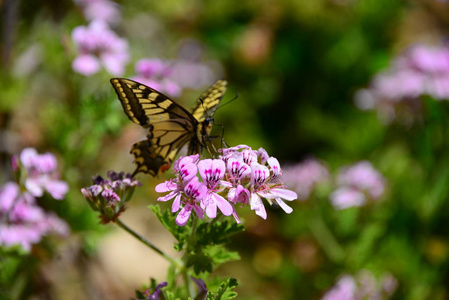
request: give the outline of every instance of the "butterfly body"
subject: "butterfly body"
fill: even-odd
[[[199,153],[206,147],[213,124],[213,115],[218,106],[225,91],[227,82],[220,79],[199,97],[191,113],[187,110],[163,94],[147,86],[133,80],[121,78],[112,78],[111,82],[120,100],[125,113],[130,120],[148,130],[147,139],[136,143],[131,147],[131,152],[134,156],[137,168],[134,173],[143,172],[156,176],[159,171],[163,172],[169,168],[176,155],[183,146],[188,143],[187,150],[188,155]]]

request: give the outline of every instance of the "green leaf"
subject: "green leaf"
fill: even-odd
[[[188,255],[186,262],[186,267],[193,267],[193,269],[196,275],[199,275],[200,273],[207,272],[211,273],[212,272],[213,262],[211,258],[201,250],[200,251],[194,254]]]
[[[225,263],[226,262],[238,260],[240,259],[240,254],[239,256],[238,252],[228,250],[222,246],[217,245],[215,246],[210,246],[203,249],[204,253],[210,257],[216,267],[221,264]]]
[[[179,243],[175,243],[174,248],[176,251],[180,251],[184,249],[185,244],[187,235],[190,231],[189,223],[183,227],[178,226],[175,221],[176,217],[175,215],[171,213],[168,209],[163,212],[161,211],[161,207],[157,205],[150,205],[149,207],[153,212],[159,220],[164,227],[169,231],[178,242]]]
[[[236,298],[237,294],[234,290],[234,288],[238,286],[238,281],[234,278],[229,278],[229,279],[221,284],[216,294],[215,299],[216,300],[221,300],[232,299]]]
[[[215,245],[226,244],[230,242],[229,238],[236,234],[244,231],[244,226],[233,221],[226,220],[222,222],[216,221],[218,222],[203,223],[199,225],[197,230],[198,238],[198,245],[200,246]]]

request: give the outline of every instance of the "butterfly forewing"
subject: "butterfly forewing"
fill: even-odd
[[[201,123],[208,117],[212,117],[214,114],[223,96],[226,91],[227,85],[227,81],[223,80],[219,80],[215,83],[204,92],[200,96],[193,109],[192,110],[192,114],[197,121]]]
[[[129,79],[119,78],[112,78],[111,82],[122,104],[122,106],[126,114],[131,121],[145,127],[152,122],[177,118],[189,120],[193,123],[196,121],[190,113],[181,106],[177,104],[167,96],[145,85]]]
[[[200,97],[191,113],[163,94],[145,85],[129,79],[113,78],[111,82],[122,104],[123,109],[130,120],[142,126],[148,130],[147,139],[134,144],[131,149],[137,169],[134,173],[143,172],[156,176],[158,172],[167,170],[181,148],[189,141],[188,154],[199,153],[205,145],[203,140],[208,133],[202,133],[202,123],[208,117],[212,117],[226,89],[226,81],[219,80],[205,92]]]

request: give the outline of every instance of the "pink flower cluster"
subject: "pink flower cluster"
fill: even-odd
[[[63,199],[68,190],[68,185],[64,182],[57,179],[56,169],[57,165],[55,157],[49,153],[41,155],[37,154],[36,149],[28,148],[23,150],[19,157],[15,156],[13,159],[13,168],[19,175],[21,186],[14,182],[9,182],[0,188],[0,246],[4,246],[8,247],[18,245],[22,246],[25,251],[29,251],[32,245],[38,243],[46,235],[50,233],[55,233],[61,236],[66,236],[69,232],[69,228],[67,224],[53,213],[45,211],[37,205],[35,197],[41,197],[46,190],[52,197],[59,200]]]
[[[254,150],[244,144],[234,147],[219,150],[222,154],[219,159],[209,159],[199,160],[199,155],[180,157],[174,164],[175,178],[160,184],[156,186],[156,192],[170,192],[165,196],[159,197],[157,201],[167,201],[173,199],[172,212],[179,212],[176,219],[177,225],[184,226],[188,221],[192,212],[196,213],[199,218],[203,219],[205,214],[210,218],[215,218],[217,214],[217,208],[226,216],[233,215],[239,224],[240,220],[234,206],[248,206],[264,219],[268,217],[262,199],[266,199],[271,206],[275,202],[287,213],[291,213],[292,209],[283,200],[291,201],[297,199],[297,194],[292,191],[285,189],[280,179],[282,173],[279,163],[276,158],[270,157],[264,149]],[[198,179],[198,172],[202,180]]]
[[[321,183],[325,182],[329,180],[329,172],[326,166],[317,159],[310,158],[298,164],[285,167],[283,167],[283,175],[282,177],[286,186],[288,186],[298,194],[298,199],[305,200],[309,198],[314,188]]]
[[[423,45],[415,45],[401,55],[394,59],[389,69],[376,75],[371,83],[371,88],[358,91],[354,99],[356,105],[361,109],[371,109],[376,108],[386,121],[390,122],[397,118],[398,114],[415,114],[420,107],[420,103],[418,98],[422,95],[428,95],[437,100],[449,99],[449,47],[446,45],[439,47],[434,47]]]
[[[362,161],[351,166],[342,168],[339,172],[337,179],[338,188],[330,195],[331,202],[336,209],[343,209],[355,206],[361,206],[366,204],[370,200],[377,200],[383,195],[385,187],[385,180],[381,174],[367,161]]]
[[[126,40],[117,36],[115,32],[111,30],[105,22],[101,21],[93,21],[87,26],[77,26],[72,32],[72,38],[78,49],[78,55],[74,60],[72,64],[73,70],[85,76],[90,76],[100,71],[102,65],[111,75],[118,76],[124,74],[124,68],[129,59],[128,44]]]
[[[356,276],[346,275],[341,276],[337,283],[328,291],[325,294],[321,299],[324,300],[360,300],[364,299],[369,300],[387,299],[390,298],[397,288],[397,281],[391,274],[384,274],[380,279],[376,279],[372,273],[366,270],[361,270]]]

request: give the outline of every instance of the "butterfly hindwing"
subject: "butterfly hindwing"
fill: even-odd
[[[226,89],[226,81],[219,80],[205,92],[200,97],[191,113],[163,94],[145,85],[129,79],[113,78],[111,82],[120,100],[125,113],[131,121],[140,125],[148,130],[147,139],[134,144],[131,149],[137,169],[134,173],[143,172],[156,176],[158,172],[167,170],[181,148],[189,141],[188,154],[199,153],[205,145],[203,140],[210,131],[203,131],[205,121],[208,116],[212,117]]]

